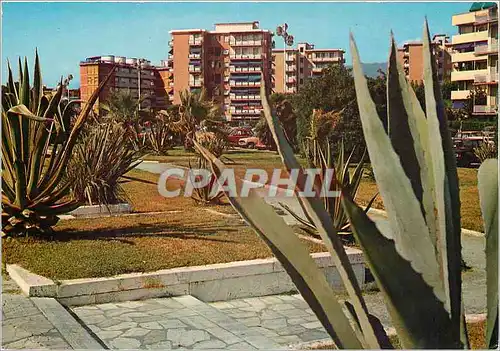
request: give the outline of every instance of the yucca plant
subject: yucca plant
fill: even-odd
[[[107,123],[90,125],[82,134],[79,142],[75,149],[74,154],[68,166],[67,175],[67,180],[71,185],[71,191],[73,196],[78,202],[93,205],[100,204],[105,205],[121,203],[127,200],[125,193],[120,184],[124,180],[123,176],[139,164],[141,153],[130,146],[132,142],[126,133],[125,127],[117,122],[112,121]]]
[[[24,68],[19,58],[19,77],[16,83],[9,62],[7,85],[2,87],[2,231],[3,235],[20,235],[32,233],[40,234],[49,233],[58,220],[58,215],[66,213],[79,206],[78,202],[68,197],[71,185],[63,179],[70,158],[78,137],[101,90],[110,77],[111,73],[106,77],[84,106],[70,127],[70,109],[61,110],[61,100],[64,87],[61,81],[55,94],[44,95],[38,53],[35,54],[33,85],[31,87],[27,59],[24,60]]]
[[[366,149],[361,159],[356,166],[353,172],[349,171],[350,162],[356,150],[354,148],[346,159],[345,154],[344,145],[341,140],[336,163],[332,162],[334,158],[331,153],[331,146],[329,142],[326,143],[326,147],[324,152],[321,147],[316,147],[317,158],[310,160],[310,167],[320,169],[318,181],[318,186],[320,189],[329,185],[329,189],[325,189],[325,191],[346,191],[353,200],[356,196],[364,173],[364,162],[366,154]],[[323,203],[324,207],[332,219],[336,231],[342,234],[347,234],[350,230],[350,224],[346,213],[342,205],[340,197],[323,197]],[[279,204],[289,213],[302,225],[302,228],[312,235],[317,236],[318,234],[316,228],[312,219],[304,212],[306,218],[303,218],[295,212],[288,206],[284,204]],[[328,175],[327,170],[334,170],[332,175],[336,181],[330,183],[325,179]],[[375,194],[364,209],[367,213],[378,194]],[[350,241],[350,237],[344,237],[345,240]]]
[[[461,246],[460,207],[458,179],[453,150],[434,62],[427,23],[424,28],[423,47],[426,112],[421,107],[397,58],[397,46],[392,38],[387,80],[388,112],[391,136],[386,133],[370,95],[355,43],[351,36],[351,46],[357,101],[368,150],[378,187],[386,209],[391,231],[382,233],[362,209],[355,204],[347,192],[343,192],[342,202],[349,219],[357,242],[363,251],[365,259],[383,295],[402,348],[434,349],[439,348],[451,349],[468,348],[468,343],[462,298],[460,260]],[[305,246],[266,201],[251,191],[249,198],[228,197],[229,201],[245,220],[265,241],[279,260],[338,348],[365,348],[376,349],[392,347],[378,318],[369,313],[360,288],[332,220],[318,197],[298,197],[303,207],[313,221],[338,270],[349,298],[347,317],[342,305],[336,298],[322,271],[317,267]],[[487,305],[486,344],[490,347],[498,347],[498,175],[495,160],[487,160],[478,172],[480,196],[486,234]],[[264,86],[261,91],[264,111],[285,166],[288,170],[301,168],[276,119],[271,113]],[[211,163],[214,173],[219,174],[224,168],[224,164],[200,146],[196,145]],[[297,190],[303,190],[305,182],[304,173],[300,171]],[[239,178],[236,185],[241,186]]]
[[[484,141],[486,142],[481,143],[478,147],[473,150],[475,155],[476,155],[482,164],[486,159],[496,158],[498,153],[496,145],[494,143]]]
[[[173,133],[169,126],[168,115],[166,111],[160,111],[154,120],[150,123],[150,131],[147,135],[147,146],[148,150],[154,154],[159,155],[166,155],[169,149],[173,148]]]

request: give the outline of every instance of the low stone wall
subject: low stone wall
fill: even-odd
[[[200,266],[176,268],[147,273],[124,274],[112,277],[100,278],[66,280],[54,282],[49,279],[36,275],[16,265],[8,265],[6,269],[27,296],[48,297],[56,297],[63,305],[82,305],[181,295],[191,295],[205,302],[224,301],[239,298],[252,297],[296,292],[295,286],[279,262],[274,258],[270,258]],[[328,252],[310,254],[325,274],[333,288],[339,290],[344,289],[339,275]],[[362,251],[351,248],[345,248],[360,286],[364,285],[365,268]]]

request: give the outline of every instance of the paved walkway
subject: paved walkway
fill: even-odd
[[[2,299],[2,349],[69,349],[70,347],[61,334],[56,328],[42,313],[35,305],[32,300],[24,296],[14,282],[9,279],[2,279],[2,286],[3,290]]]

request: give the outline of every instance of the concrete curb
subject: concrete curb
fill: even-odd
[[[73,349],[103,349],[104,345],[98,342],[62,305],[53,298],[32,298],[31,300],[47,319],[54,326]]]
[[[21,288],[25,295],[35,297],[55,297],[64,305],[82,305],[184,295],[191,295],[205,302],[222,301],[239,298],[243,298],[287,293],[296,291],[295,286],[279,262],[274,258],[269,258],[199,266],[174,268],[154,272],[125,274],[112,277],[65,280],[54,282],[47,278],[36,275],[17,265],[7,265],[7,270],[13,279]],[[334,289],[340,290],[344,288],[329,252],[311,254],[317,265],[323,272]],[[363,255],[361,251],[353,248],[346,248],[350,262],[360,285],[364,285],[365,268]]]
[[[461,232],[463,235],[467,235],[474,236],[483,237],[485,234],[481,232],[471,230],[463,228],[461,228]],[[369,215],[371,213],[382,216],[387,217],[387,213],[386,211],[374,208],[370,208],[370,209],[368,212]]]
[[[81,206],[76,209],[68,214],[74,217],[86,217],[107,216],[119,214],[123,214],[132,212],[132,206],[128,203],[118,203],[120,204],[108,205],[101,205]]]

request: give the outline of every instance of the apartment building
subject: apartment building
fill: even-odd
[[[97,112],[101,112],[99,103],[105,101],[111,92],[120,90],[130,92],[133,96],[137,97],[141,96],[144,100],[141,104],[141,108],[164,109],[169,104],[165,83],[168,79],[169,74],[168,67],[156,67],[152,65],[150,61],[144,59],[130,58],[119,56],[108,55],[90,57],[85,60],[80,62],[80,92],[82,101],[87,101],[94,91],[114,67],[116,68],[110,79],[101,92],[95,106]]]
[[[453,52],[452,54],[453,70],[451,74],[451,80],[458,83],[458,90],[452,91],[451,96],[454,107],[459,108],[463,106],[464,102],[469,96],[472,89],[479,88],[485,92],[487,98],[481,97],[475,98],[473,112],[476,117],[492,117],[497,115],[498,107],[498,7],[496,3],[474,3],[468,12],[452,16],[452,24],[458,28],[458,34],[452,37]]]
[[[175,104],[180,103],[180,91],[198,91],[203,88],[207,90],[208,95],[223,106],[226,120],[233,122],[259,120],[262,108],[260,94],[261,78],[265,80],[270,90],[271,78],[270,74],[272,41],[272,32],[259,28],[259,22],[244,22],[240,23],[225,23],[215,24],[214,30],[197,29],[175,30],[171,31],[170,50],[167,65],[170,76],[168,80],[168,93],[171,102]]]
[[[299,43],[296,48],[281,50],[276,49],[272,51],[272,73],[273,91],[279,93],[296,93],[301,85],[303,85],[308,78],[320,76],[323,70],[331,64],[344,64],[344,50],[340,49],[315,49],[314,45],[307,43]]]
[[[398,52],[399,60],[403,65],[408,81],[418,83],[423,82],[423,43],[419,41],[411,41],[403,44],[403,47],[398,48]],[[450,80],[452,67],[451,56],[451,51],[452,45],[449,40],[449,37],[445,34],[437,34],[433,36],[431,45],[436,62],[436,65],[438,73],[438,78],[441,82],[443,81]]]

